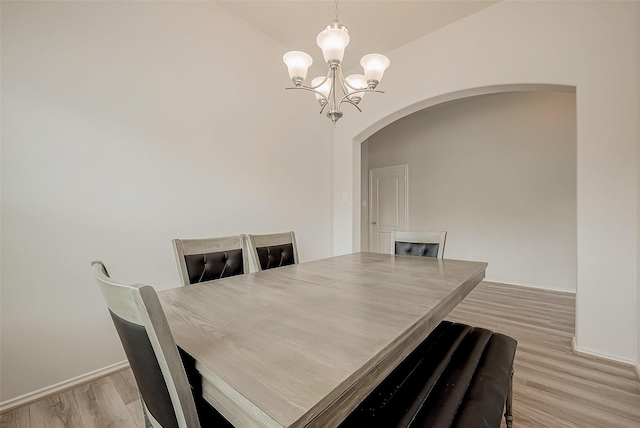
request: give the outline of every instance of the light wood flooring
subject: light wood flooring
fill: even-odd
[[[450,314],[450,320],[488,328],[514,337],[519,343],[516,355],[514,383],[514,428],[554,427],[595,428],[640,427],[640,382],[630,366],[594,358],[575,355],[569,346],[574,333],[575,297],[571,294],[483,282]],[[143,428],[141,408],[135,383],[130,370],[125,370],[75,388],[69,391],[5,413],[0,416],[0,428],[46,428],[50,427],[81,428]]]
[[[571,341],[574,334],[575,306],[575,295],[485,282],[480,284],[450,315],[450,320],[483,327],[509,335],[518,341],[514,370],[514,427],[595,428],[610,428],[619,427],[640,428],[640,382],[631,366],[595,358],[576,355],[571,351]]]

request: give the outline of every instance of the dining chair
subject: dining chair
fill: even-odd
[[[289,232],[258,235],[248,235],[249,246],[251,250],[250,267],[251,272],[257,272],[263,270],[299,263],[296,241],[294,231]]]
[[[439,258],[443,258],[446,237],[447,231],[430,232],[394,231],[391,232],[391,254],[421,256]]]
[[[249,272],[249,254],[246,238],[241,235],[233,236],[198,239],[172,239],[173,246],[183,286],[241,274]]]
[[[231,426],[218,412],[203,399],[197,385],[190,386],[179,350],[175,342],[155,289],[147,285],[125,285],[114,282],[110,277],[103,263],[95,260],[92,264],[92,271],[108,307],[112,319],[122,344],[138,387],[147,428],[198,428],[202,426]]]

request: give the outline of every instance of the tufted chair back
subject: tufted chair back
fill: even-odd
[[[443,258],[446,237],[447,231],[435,232],[420,232],[392,231],[391,242],[391,254],[419,256],[439,258]]]
[[[251,249],[250,269],[253,272],[299,263],[296,241],[294,231],[290,232],[260,235],[248,235],[249,245]]]
[[[242,235],[200,239],[173,239],[173,246],[183,285],[198,283],[246,273],[249,271],[249,253],[246,240]]]

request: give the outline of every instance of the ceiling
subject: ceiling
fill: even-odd
[[[377,53],[386,54],[394,49],[496,3],[500,0],[421,0],[417,1],[397,0],[376,1],[366,0],[341,0],[338,4],[338,18],[349,30],[351,41],[346,50],[343,66],[344,71],[359,68],[359,59],[367,53]],[[219,3],[232,12],[284,46],[282,54],[290,50],[301,50],[311,55],[315,62],[309,72],[310,77],[327,73],[320,48],[316,44],[315,39],[318,33],[335,19],[336,4],[334,0],[319,0],[275,1],[267,0],[239,1],[219,1]]]

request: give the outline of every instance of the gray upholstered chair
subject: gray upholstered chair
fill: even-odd
[[[145,285],[122,285],[111,280],[102,262],[94,261],[92,265],[93,274],[106,301],[112,319],[121,341],[136,381],[140,395],[146,427],[161,428],[198,428],[202,426],[226,427],[231,425],[201,397],[201,383],[194,382],[190,385],[182,358],[191,358],[185,353],[183,357],[176,345],[158,297],[153,287]],[[197,373],[194,367],[191,373]]]
[[[251,272],[255,272],[268,269],[299,263],[296,241],[294,231],[281,233],[258,235],[248,235],[249,245],[251,251],[250,264]]]
[[[399,231],[392,231],[391,238],[391,254],[422,256],[438,258],[443,258],[446,237],[447,231],[433,232],[421,232]]]
[[[249,272],[249,252],[247,248],[247,239],[241,235],[234,236],[198,239],[173,239],[174,251],[183,285],[187,285],[245,273]]]

